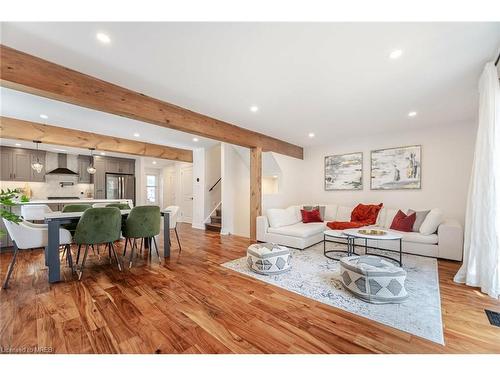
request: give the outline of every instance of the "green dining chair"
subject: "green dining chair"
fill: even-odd
[[[68,204],[70,205],[65,205],[62,210],[63,213],[78,212],[83,212],[88,209],[92,207],[90,204]],[[72,222],[72,223],[62,225],[65,229],[69,230],[72,235],[75,233],[76,228],[77,224],[76,222]]]
[[[128,240],[131,244],[131,252],[129,262],[129,268],[132,268],[134,251],[137,250],[137,240],[141,238],[140,245],[140,249],[141,253],[145,241],[149,243],[150,257],[152,250],[152,245],[154,244],[159,260],[160,258],[155,236],[160,235],[160,226],[161,218],[159,206],[135,206],[130,212],[127,218],[123,234],[126,240],[123,255],[126,255]]]
[[[126,203],[109,203],[111,204],[107,204],[106,207],[115,207],[121,210],[128,210],[132,208]]]
[[[90,208],[85,210],[78,223],[73,240],[80,247],[85,245],[85,249],[78,279],[81,280],[87,257],[89,247],[94,247],[94,245],[105,244],[108,249],[109,256],[111,261],[113,255],[117,263],[119,270],[122,271],[121,263],[115,250],[113,243],[120,239],[121,215],[120,210],[115,207],[105,207],[101,208]],[[77,258],[77,264],[79,259]]]

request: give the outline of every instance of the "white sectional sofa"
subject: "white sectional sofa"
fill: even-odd
[[[316,206],[324,206],[324,222],[316,223],[303,223],[300,212],[301,206],[291,206],[286,209],[268,209],[266,215],[257,217],[257,240],[261,242],[270,242],[295,248],[304,249],[323,241],[324,237],[323,233],[327,228],[326,223],[330,221],[349,221],[353,207],[340,206],[335,204],[320,204]],[[461,261],[463,250],[463,228],[457,220],[444,219],[440,209],[432,209],[422,224],[420,232],[397,232],[403,235],[403,252],[413,254],[453,260]],[[386,230],[391,226],[392,221],[399,209],[384,208],[379,213],[376,224],[372,226]],[[368,242],[368,246],[377,247],[382,249],[395,250],[399,245],[395,241],[373,240]],[[405,213],[408,209],[400,209]]]

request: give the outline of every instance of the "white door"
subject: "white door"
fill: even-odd
[[[175,205],[175,172],[169,170],[166,174],[165,181],[164,206],[168,206]]]
[[[180,220],[188,223],[192,223],[193,205],[193,187],[192,166],[190,166],[181,168],[181,200],[180,205],[181,211]]]

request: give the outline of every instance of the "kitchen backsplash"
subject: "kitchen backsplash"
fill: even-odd
[[[1,189],[5,189],[9,188],[12,189],[19,188],[24,189],[27,184],[31,191],[31,199],[47,199],[47,197],[79,197],[81,198],[88,197],[89,192],[93,198],[94,184],[82,184],[76,183],[75,178],[70,176],[48,175],[46,178],[46,182],[32,182],[0,181],[0,185]],[[59,182],[74,182],[74,185],[61,187]]]

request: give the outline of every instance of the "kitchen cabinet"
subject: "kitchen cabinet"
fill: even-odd
[[[12,165],[12,154],[11,149],[7,148],[1,148],[0,153],[0,166],[1,180],[4,181],[10,181],[12,178],[13,171],[12,170],[13,166]]]
[[[119,159],[115,158],[107,157],[105,161],[105,172],[110,173],[120,173],[119,170],[120,166]]]
[[[94,199],[105,199],[105,177],[106,159],[101,157],[94,157],[94,167],[96,168],[96,172],[93,177],[94,181]]]
[[[78,182],[81,183],[91,183],[93,179],[92,175],[87,172],[87,168],[91,165],[91,160],[90,156],[80,155],[78,157]]]
[[[44,181],[45,173],[45,167],[39,174],[31,168],[31,164],[36,160],[37,154],[41,163],[44,164],[45,156],[45,152],[27,149],[5,147],[1,147],[0,150],[1,156],[1,179],[4,181],[24,181],[28,182],[33,181]]]
[[[121,159],[119,163],[119,173],[130,174],[135,174],[135,160],[131,159]]]

